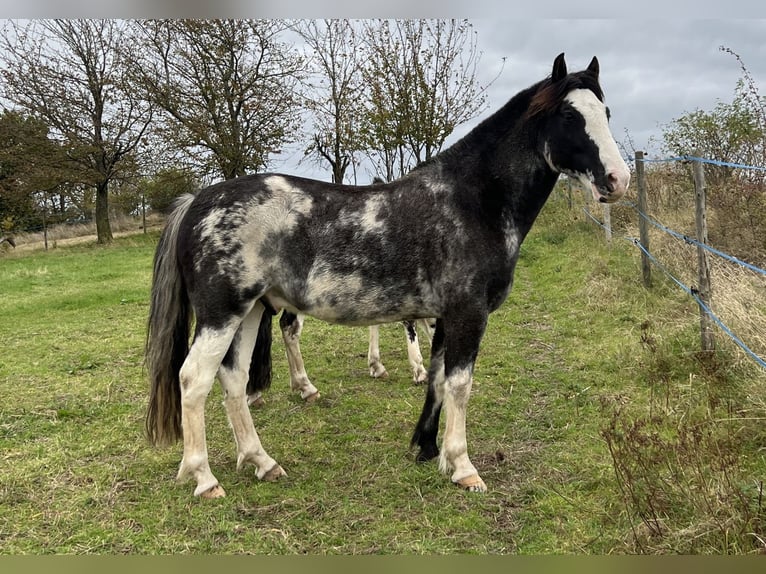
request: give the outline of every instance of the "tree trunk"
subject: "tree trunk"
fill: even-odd
[[[96,194],[96,204],[95,215],[97,235],[97,244],[109,244],[113,239],[109,218],[108,205],[108,183],[104,182],[97,185]]]

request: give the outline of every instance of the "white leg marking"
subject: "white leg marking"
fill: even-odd
[[[439,469],[446,474],[451,472],[451,480],[467,490],[481,492],[486,491],[486,486],[468,457],[466,433],[466,409],[472,384],[472,371],[469,367],[454,372],[445,380],[444,408],[446,421],[444,437],[439,459]]]
[[[196,481],[195,495],[202,495],[218,486],[218,481],[212,473],[209,466],[205,432],[205,402],[214,381],[215,375],[239,325],[237,321],[219,330],[203,329],[196,337],[180,370],[183,440],[183,457],[176,477],[180,481],[192,476]]]
[[[284,473],[275,460],[270,457],[263,448],[254,426],[247,402],[246,389],[251,358],[264,308],[259,301],[245,318],[240,326],[237,347],[234,351],[234,363],[231,368],[222,366],[218,373],[224,392],[224,404],[237,446],[237,470],[247,462],[256,466],[256,474],[260,479],[270,472],[278,472],[277,476]]]
[[[427,372],[424,366],[418,338],[413,325],[413,329],[414,339],[410,339],[409,329],[405,323],[405,333],[407,348],[408,358],[413,374],[413,381],[417,384],[425,382],[427,379]]]
[[[316,388],[310,381],[306,372],[300,349],[299,340],[302,331],[304,319],[303,315],[297,315],[297,325],[295,328],[289,327],[282,330],[283,339],[285,346],[287,359],[289,367],[291,390],[299,392],[302,399],[312,401],[319,397],[319,392]]]
[[[368,359],[368,363],[370,371],[370,375],[375,378],[385,378],[389,375],[381,361],[379,343],[379,325],[369,326],[369,338]]]

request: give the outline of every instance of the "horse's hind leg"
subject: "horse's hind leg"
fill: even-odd
[[[406,320],[402,322],[404,326],[407,342],[407,347],[408,359],[413,372],[413,380],[415,384],[423,383],[427,380],[428,374],[423,364],[423,360],[415,327],[415,322]]]
[[[237,446],[237,470],[247,463],[251,463],[256,466],[256,474],[260,479],[274,480],[285,473],[275,460],[268,455],[262,446],[254,425],[248,406],[246,392],[250,362],[264,308],[260,302],[256,302],[252,310],[243,320],[218,372],[219,377],[224,393],[224,404]]]
[[[436,323],[436,319],[419,319],[415,322],[420,326],[421,330],[426,337],[430,344],[433,339]]]
[[[301,398],[310,403],[314,401],[320,397],[320,393],[310,381],[306,372],[300,349],[299,341],[303,326],[304,316],[294,314],[284,310],[280,318],[280,327],[284,341],[289,368],[291,389],[300,393]]]
[[[379,344],[379,325],[374,325],[369,327],[368,363],[370,375],[374,378],[387,378],[388,374],[386,369],[382,363],[381,360]]]
[[[210,499],[226,495],[217,480],[210,470],[205,435],[205,402],[214,382],[215,375],[239,326],[239,320],[235,319],[225,326],[218,329],[199,327],[191,347],[179,373],[181,396],[183,440],[183,456],[177,475],[179,481],[191,476],[195,479],[197,484],[194,493]]]

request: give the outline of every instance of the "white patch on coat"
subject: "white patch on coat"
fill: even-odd
[[[615,199],[622,195],[627,189],[630,179],[630,171],[622,157],[609,127],[605,104],[597,98],[591,90],[582,88],[570,91],[565,98],[583,117],[585,121],[585,132],[595,143],[599,151],[599,158],[607,174],[613,174],[617,181],[617,187],[613,194]],[[579,174],[583,184],[590,184],[593,180],[593,174]],[[594,197],[598,200],[597,192],[594,191]]]
[[[313,203],[312,199],[299,189],[289,184],[286,179],[280,176],[271,176],[264,180],[266,185],[272,192],[272,197],[260,204],[256,198],[244,208],[243,221],[235,233],[241,248],[242,264],[239,270],[241,274],[241,287],[249,286],[261,279],[265,268],[277,262],[263,260],[261,256],[261,248],[266,241],[272,241],[275,236],[292,234],[298,225],[299,219],[305,217],[310,213]]]
[[[505,235],[505,244],[508,257],[512,259],[517,256],[520,244],[518,230],[513,222],[509,222],[506,226]]]
[[[208,250],[213,251],[230,249],[233,232],[227,231],[221,231],[221,227],[226,227],[234,223],[235,219],[241,219],[241,214],[239,210],[226,209],[222,208],[215,208],[210,210],[206,216],[197,224],[197,228],[200,239],[203,241],[203,253]]]
[[[313,202],[312,199],[298,188],[293,186],[282,176],[275,175],[267,178],[264,181],[266,185],[273,193],[273,197],[263,205],[263,206],[274,204],[271,209],[274,209],[283,217],[284,229],[289,231],[297,224],[297,215],[306,216],[311,210]]]
[[[385,226],[379,215],[380,209],[383,203],[384,198],[380,196],[375,196],[369,198],[365,203],[359,222],[362,230],[368,233],[374,233],[381,232]]]

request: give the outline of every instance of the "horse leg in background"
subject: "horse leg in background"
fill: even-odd
[[[302,331],[304,319],[303,315],[297,315],[284,310],[279,322],[285,346],[290,375],[290,384],[292,390],[300,393],[301,398],[310,404],[321,397],[320,393],[308,378],[300,349],[299,340]]]
[[[413,380],[415,384],[426,382],[428,377],[427,372],[423,365],[423,360],[415,327],[415,321],[407,320],[401,322],[404,326],[406,335],[408,359],[413,372]]]
[[[419,319],[415,322],[420,326],[422,332],[426,337],[429,342],[432,341],[435,329],[436,319]]]
[[[428,376],[427,372],[424,366],[414,321],[402,321],[405,329],[408,359],[413,372],[413,381],[417,384],[425,382]],[[370,375],[374,378],[388,378],[388,373],[381,360],[379,345],[379,325],[374,325],[369,328],[370,335],[368,353],[368,363],[370,371]],[[423,323],[428,329],[428,323]]]
[[[431,356],[428,374],[428,386],[424,406],[412,438],[411,444],[420,448],[417,458],[417,462],[425,462],[434,458],[440,453],[437,444],[437,437],[439,425],[439,419],[443,401],[445,376],[444,365],[444,330],[442,320],[437,320],[431,347]]]
[[[388,374],[384,366],[381,361],[379,345],[379,325],[374,325],[369,327],[368,363],[370,374],[373,378],[387,378]]]
[[[243,320],[219,369],[218,374],[224,393],[224,404],[229,422],[232,429],[237,447],[237,467],[238,471],[245,463],[252,463],[256,468],[256,476],[263,480],[275,480],[286,473],[264,450],[254,426],[245,394],[252,352],[255,344],[264,308],[260,302],[256,302],[254,308]]]

